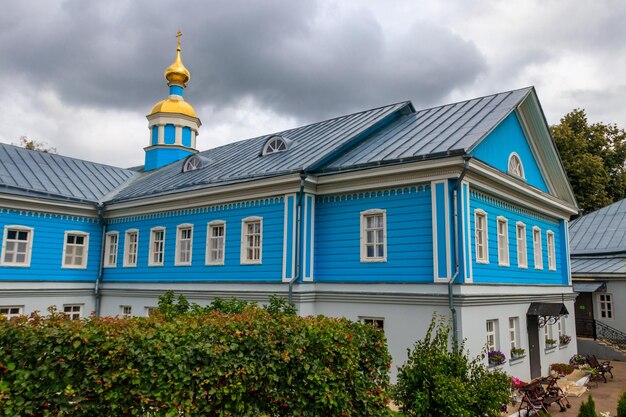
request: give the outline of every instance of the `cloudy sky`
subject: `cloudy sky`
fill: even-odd
[[[154,104],[168,95],[163,71],[174,59],[177,29],[183,31],[183,59],[192,76],[184,97],[194,106],[203,124],[197,145],[202,150],[230,142],[408,99],[419,109],[532,85],[536,87],[549,123],[557,123],[562,115],[576,107],[585,108],[591,121],[611,122],[626,128],[626,3],[622,0],[529,0],[521,1],[501,0],[187,0],[183,3],[162,0],[58,1],[22,0],[4,3],[0,17],[0,80],[4,88],[0,100],[0,142],[15,143],[23,135],[57,148],[58,153],[123,167],[142,164],[149,136],[145,116]]]

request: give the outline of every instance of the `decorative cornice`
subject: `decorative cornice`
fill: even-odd
[[[346,201],[357,200],[367,198],[381,197],[395,195],[400,195],[430,191],[430,184],[419,184],[398,188],[393,188],[359,192],[345,193],[317,196],[316,203],[322,203]]]
[[[558,227],[558,222],[551,218],[527,209],[516,206],[502,200],[494,196],[488,194],[484,192],[471,189],[470,191],[470,195],[477,200],[491,204],[499,207],[504,208],[512,212],[534,218],[538,220],[544,221]]]
[[[0,196],[0,207],[8,208],[18,210],[30,210],[30,211],[60,214],[74,216],[97,217],[97,211],[95,203],[77,203],[70,201],[65,201],[42,198],[27,197],[3,193]]]
[[[275,197],[238,202],[212,205],[201,207],[175,210],[124,217],[117,217],[109,220],[109,224],[115,224],[130,221],[135,221],[155,219],[161,219],[171,217],[209,213],[242,208],[265,206],[283,203],[283,196],[279,197]]]
[[[8,215],[12,214],[24,217],[33,217],[45,219],[65,220],[83,222],[95,224],[99,224],[98,218],[55,213],[50,213],[42,211],[27,210],[10,208],[0,207],[0,215],[4,214]]]

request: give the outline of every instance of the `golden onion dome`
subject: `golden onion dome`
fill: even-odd
[[[177,113],[193,117],[197,117],[194,108],[187,102],[181,99],[175,99],[170,97],[155,104],[150,114],[161,112],[168,113]]]
[[[179,30],[177,34],[178,41],[176,58],[168,68],[164,72],[165,77],[168,82],[168,85],[177,84],[186,87],[186,83],[190,80],[190,74],[184,65],[181,58],[181,46],[180,39],[182,34]]]

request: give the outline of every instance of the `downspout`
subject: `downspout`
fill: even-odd
[[[104,206],[102,203],[98,203],[97,206],[98,214],[98,218],[101,225],[101,246],[100,261],[98,273],[95,283],[94,293],[95,301],[95,313],[96,317],[100,317],[101,304],[101,300],[100,283],[102,279],[103,275],[103,270],[106,240],[107,225],[103,213]]]
[[[307,175],[304,171],[301,171],[300,176],[300,186],[297,203],[296,212],[296,237],[295,241],[296,249],[296,256],[295,261],[296,265],[294,277],[288,282],[288,300],[289,304],[293,304],[293,285],[297,282],[300,277],[301,251],[301,224],[302,218],[301,214],[302,208],[302,200],[304,192],[304,186]]]
[[[457,200],[460,193],[462,182],[466,174],[469,167],[469,163],[472,157],[469,155],[465,155],[463,169],[458,179],[453,192],[454,222],[454,231],[453,235],[455,251],[455,272],[448,283],[448,304],[452,315],[453,345],[454,350],[456,351],[458,347],[458,322],[456,309],[454,305],[453,286],[460,272],[460,253],[462,249],[462,242],[458,237],[460,228],[459,227],[458,205]]]

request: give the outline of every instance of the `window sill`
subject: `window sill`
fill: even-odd
[[[561,344],[558,346],[560,350],[562,349],[566,349],[568,347],[570,343],[566,344]]]
[[[515,357],[511,357],[509,360],[509,362],[511,366],[514,365],[524,362],[524,360],[526,357],[526,355],[522,355],[522,356]]]
[[[385,258],[381,258],[383,259],[361,259],[360,263],[383,263],[387,262],[387,259]]]
[[[22,268],[26,268],[30,267],[30,264],[16,264],[4,263],[0,263],[0,267],[13,267]]]
[[[205,266],[224,266],[224,263],[222,262],[220,263],[205,263]]]
[[[493,364],[489,363],[487,367],[487,369],[494,370],[502,370],[504,366],[506,363],[506,361],[502,362],[504,363],[497,364]]]
[[[553,345],[551,346],[546,346],[544,350],[545,350],[546,353],[550,353],[556,350],[557,346],[558,345]]]

